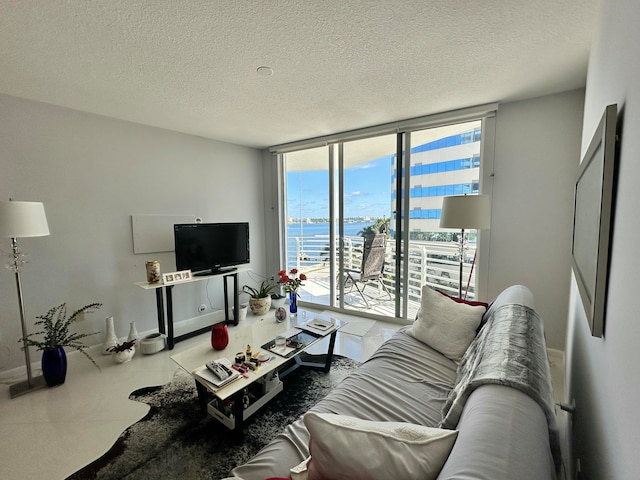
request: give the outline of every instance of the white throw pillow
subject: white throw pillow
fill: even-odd
[[[435,291],[425,285],[422,289],[421,306],[414,324],[407,330],[408,334],[428,345],[452,360],[459,362],[475,336],[478,327],[486,310],[484,306],[473,306],[463,303],[458,303]]]
[[[455,442],[458,431],[446,430],[399,422],[374,422],[341,415],[309,412],[304,417],[304,422],[311,435],[310,446],[311,459],[308,465],[308,480],[381,480],[418,478],[424,480],[435,479],[442,468]]]

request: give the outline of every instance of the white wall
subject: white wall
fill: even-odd
[[[103,308],[77,327],[82,332],[104,330],[104,317],[115,316],[117,335],[126,336],[130,321],[135,321],[140,332],[156,328],[155,295],[134,286],[134,282],[145,280],[145,260],[159,259],[163,271],[175,271],[174,252],[133,255],[130,214],[192,214],[202,217],[204,221],[250,221],[252,267],[258,274],[264,271],[264,244],[262,152],[252,149],[7,96],[0,95],[0,199],[44,201],[51,232],[49,237],[25,239],[20,242],[30,255],[30,263],[21,271],[30,332],[36,316],[65,301],[73,308],[95,301],[104,303]],[[21,335],[14,276],[2,267],[0,271],[0,371],[25,364],[17,341]],[[174,288],[176,321],[198,316],[197,306],[203,303],[209,306],[208,313],[222,310],[221,280],[181,286]],[[253,281],[249,274],[241,274],[240,285]],[[102,343],[101,335],[87,339],[90,344]],[[3,239],[2,251],[9,251],[9,239]],[[37,361],[40,354],[32,351],[32,358]]]
[[[492,299],[507,286],[514,284],[524,284],[532,290],[536,299],[536,308],[544,321],[548,347],[564,350],[565,340],[569,271],[572,235],[574,181],[579,158],[584,90],[570,92],[500,105],[496,120],[494,175],[490,187],[492,195],[492,216],[488,265],[488,298]]]
[[[640,443],[640,375],[638,367],[640,363],[640,326],[637,301],[639,261],[636,254],[640,232],[639,208],[640,162],[640,86],[640,65],[638,58],[640,3],[630,0],[610,0],[603,9],[601,22],[597,28],[590,58],[586,93],[582,147],[583,154],[607,104],[618,103],[621,135],[619,173],[610,260],[610,274],[604,338],[591,338],[583,309],[573,280],[569,312],[569,330],[567,342],[568,380],[568,399],[575,400],[574,431],[574,451],[582,466],[583,479],[636,479],[640,470],[638,447]]]

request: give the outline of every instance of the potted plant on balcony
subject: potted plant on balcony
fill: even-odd
[[[99,369],[99,367],[92,357],[86,352],[87,346],[79,340],[100,332],[87,333],[73,333],[69,331],[71,324],[79,320],[81,314],[102,307],[101,303],[91,303],[75,311],[67,318],[66,302],[56,307],[52,308],[44,315],[38,316],[35,325],[42,326],[42,330],[27,335],[24,341],[27,345],[34,346],[39,350],[43,351],[42,360],[42,371],[46,382],[49,387],[63,384],[66,378],[67,366],[67,360],[64,347],[71,347],[82,353]],[[40,335],[44,337],[41,339],[33,338]]]
[[[276,285],[267,280],[261,282],[260,286],[256,288],[246,285],[242,286],[242,291],[250,296],[249,303],[249,307],[254,315],[263,315],[267,313],[271,307],[271,293],[275,291]]]

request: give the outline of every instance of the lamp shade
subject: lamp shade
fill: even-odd
[[[0,237],[10,237],[14,238],[29,237],[46,236],[50,234],[43,203],[39,202],[13,201],[0,201]]]
[[[490,227],[490,200],[488,195],[459,195],[443,197],[443,201],[440,222],[440,228],[446,228],[469,229],[481,229]]]

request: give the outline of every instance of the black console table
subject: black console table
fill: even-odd
[[[238,273],[249,270],[246,268],[238,268],[233,270],[211,275],[194,276],[189,280],[184,281],[172,284],[163,284],[162,282],[151,284],[147,282],[137,282],[136,285],[146,290],[155,290],[156,298],[158,328],[159,332],[167,335],[167,346],[169,350],[172,350],[177,342],[190,338],[210,330],[211,326],[203,327],[193,331],[174,337],[173,299],[172,290],[176,286],[222,277],[224,289],[224,299],[225,321],[226,325],[237,325],[239,316],[238,289]],[[233,322],[229,317],[229,309],[228,284],[229,280],[233,280]]]

